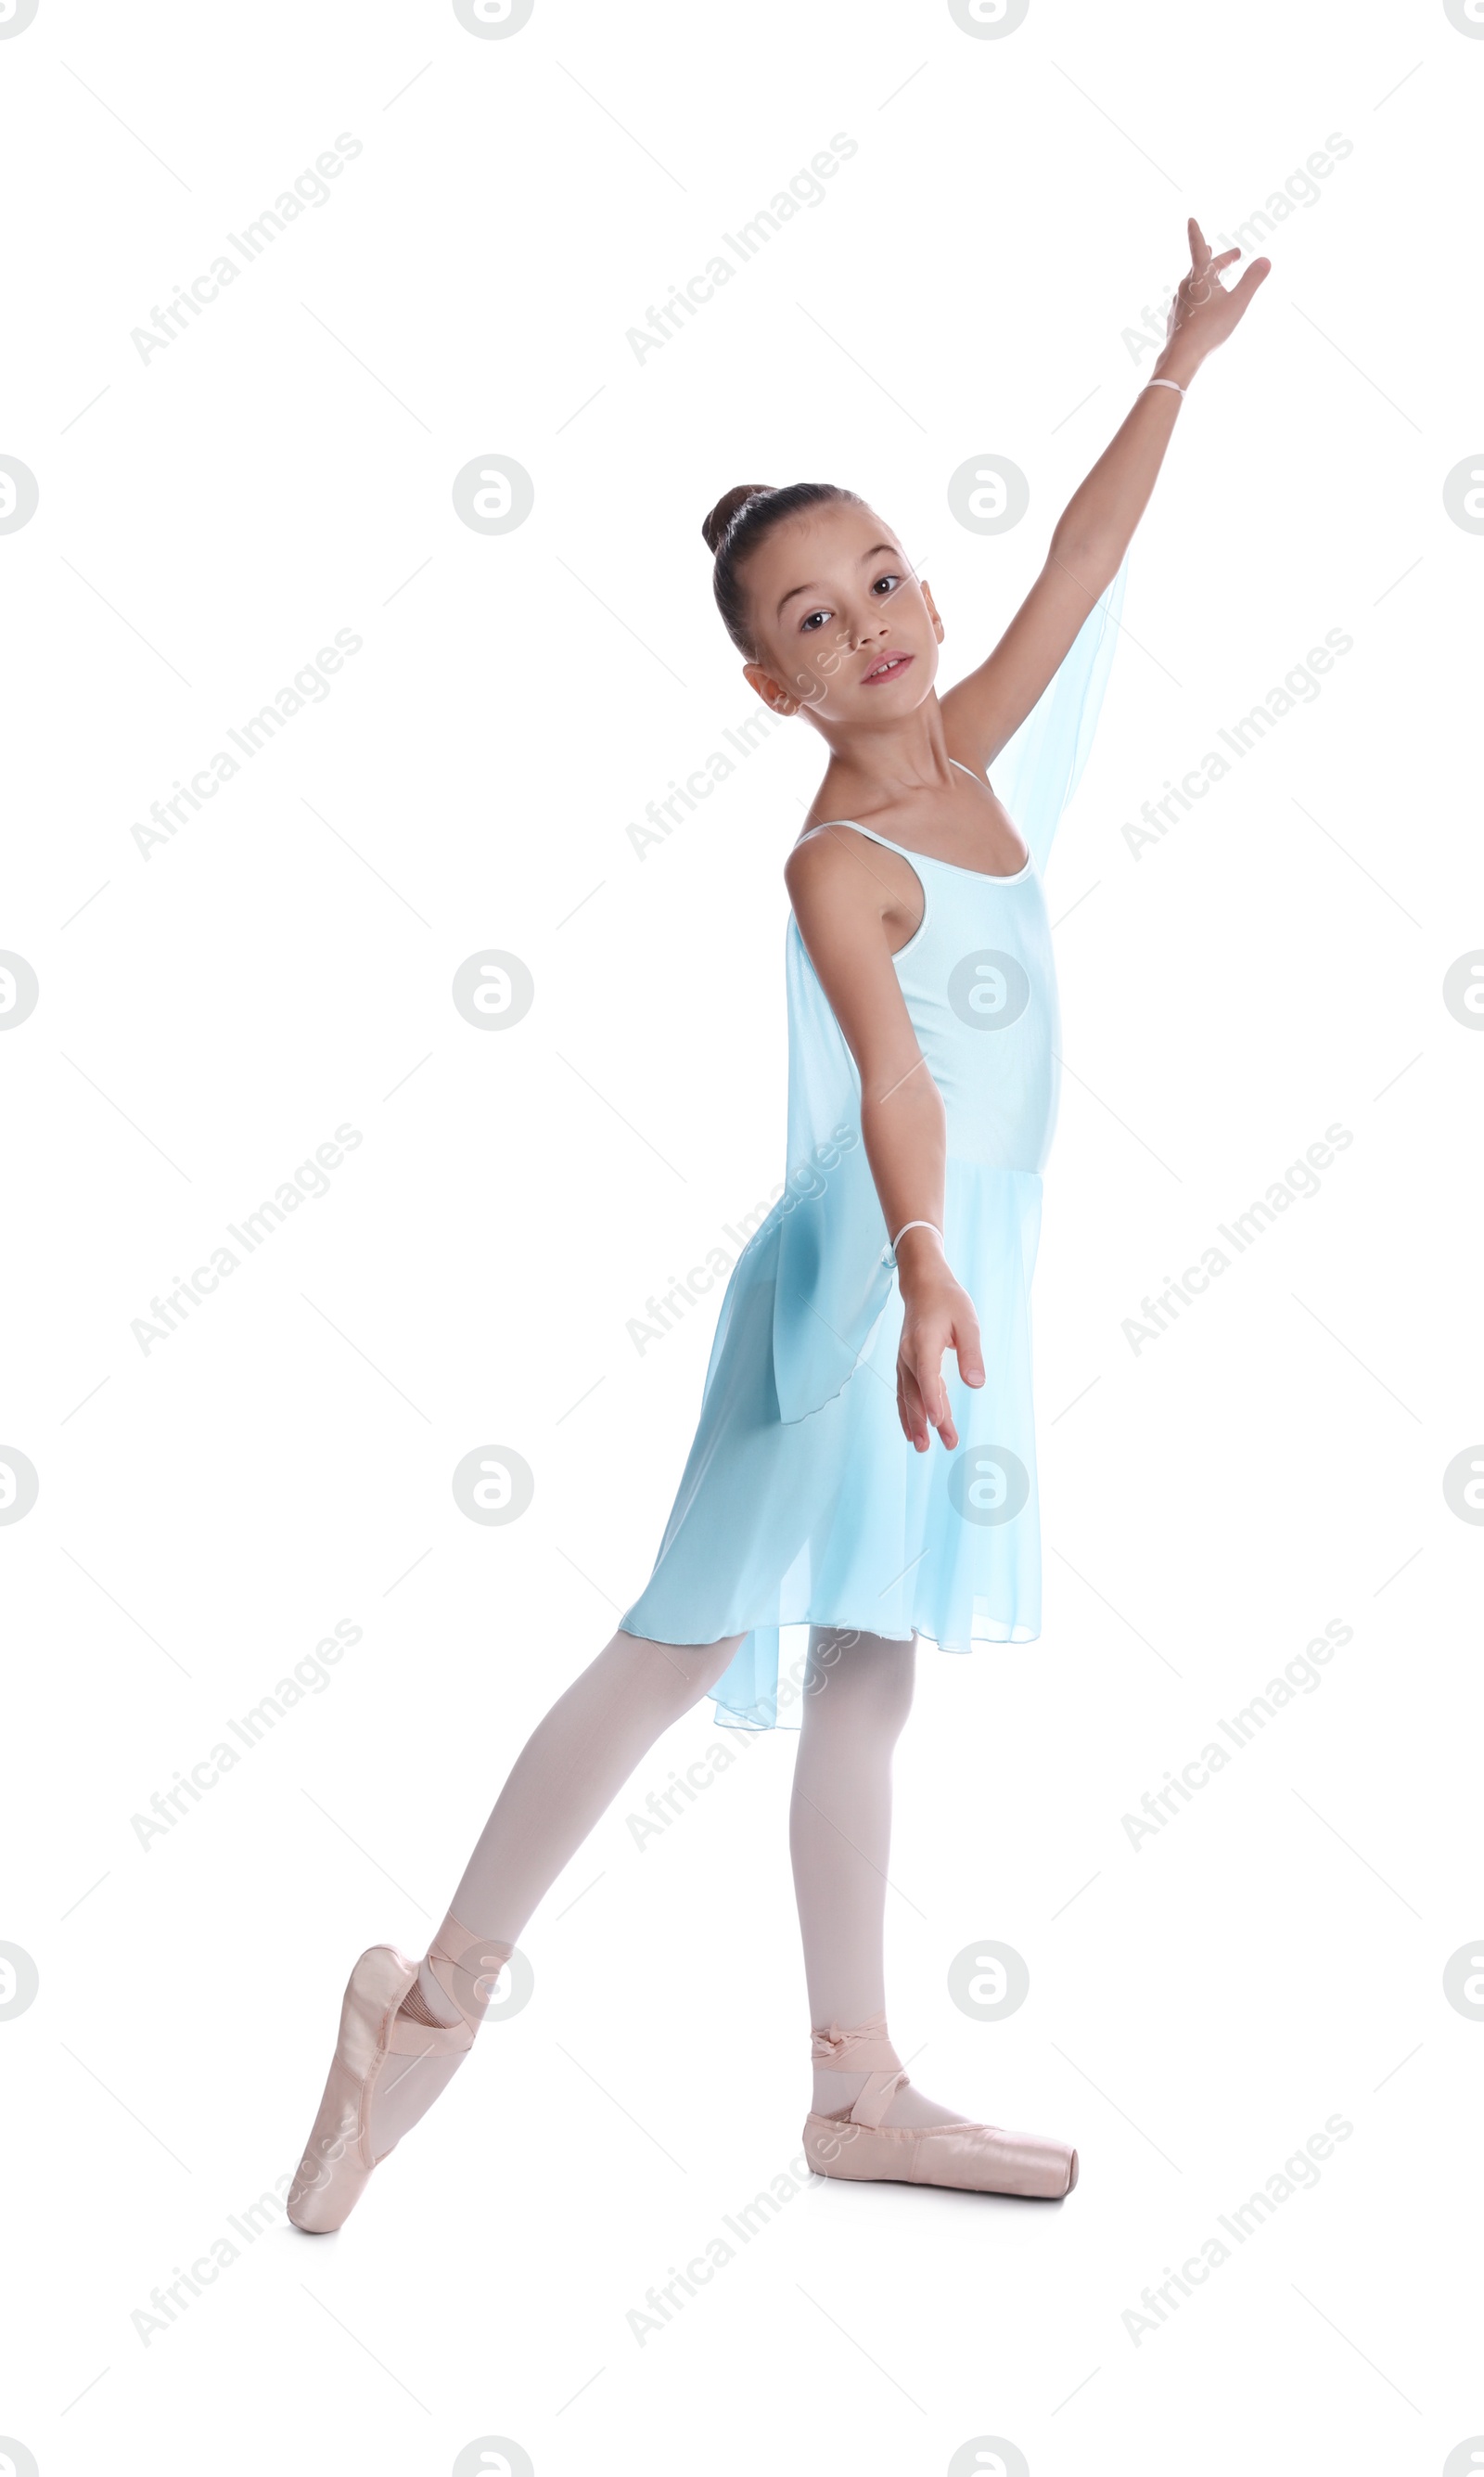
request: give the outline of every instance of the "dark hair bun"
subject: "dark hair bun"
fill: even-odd
[[[725,493],[703,521],[702,531],[708,549],[715,555],[732,520],[742,506],[753,496],[771,491],[773,485],[743,485],[734,487]]]

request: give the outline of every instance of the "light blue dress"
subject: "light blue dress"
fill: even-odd
[[[899,1425],[895,1367],[903,1314],[893,1257],[861,1137],[859,1075],[791,916],[785,944],[789,1039],[788,1167],[783,1192],[734,1265],[721,1307],[694,1439],[650,1582],[619,1622],[629,1634],[683,1645],[746,1636],[713,1692],[719,1719],[754,1730],[779,1725],[779,1628],[829,1624],[904,1639],[918,1632],[947,1650],[1036,1638],[1040,1629],[1040,1544],[1028,1314],[1045,1165],[1057,1112],[1059,1031],[1052,949],[1041,875],[1057,823],[1085,763],[1111,658],[1124,585],[1122,568],[1038,704],[996,763],[997,786],[1031,855],[1018,875],[992,878],[916,852],[903,852],[924,888],[923,922],[894,959],[908,1015],[946,1109],[946,1255],[980,1317],[986,1378],[981,1389],[963,1387],[952,1355],[944,1368],[960,1445],[918,1455]]]

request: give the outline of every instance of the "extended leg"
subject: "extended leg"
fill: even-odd
[[[548,1712],[518,1755],[449,1905],[457,1917],[475,1932],[514,1944],[539,1902],[657,1738],[705,1694],[730,1664],[740,1637],[708,1646],[679,1647],[618,1634]]]
[[[506,1947],[514,1946],[538,1904],[656,1739],[699,1701],[729,1665],[740,1637],[706,1646],[671,1646],[619,1633],[545,1714],[515,1761],[453,1896],[448,1922]],[[378,2079],[372,2100],[371,2149],[379,2157],[424,2113],[457,2068],[462,2057],[431,2053],[419,2059],[390,2058]],[[459,1979],[460,2003],[456,2004],[425,1956],[415,1989],[403,2008],[410,2018],[435,2026],[468,2016],[471,1980]]]

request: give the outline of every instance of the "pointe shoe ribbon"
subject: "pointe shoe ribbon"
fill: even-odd
[[[459,2013],[471,2038],[480,2026],[494,1994],[501,1972],[513,1955],[513,1944],[476,1934],[449,1913],[429,1947],[429,1966],[440,1989]]]
[[[816,2066],[867,2072],[866,2086],[847,2114],[829,2117],[811,2110],[804,2128],[804,2149],[810,2167],[822,2176],[856,2181],[891,2181],[1036,2198],[1063,2199],[1077,2183],[1078,2162],[1075,2148],[1046,2137],[966,2122],[918,2127],[885,2125],[882,2120],[893,2094],[907,2083],[881,2014],[854,2027],[812,2031],[812,2055]]]
[[[879,2128],[892,2099],[909,2079],[889,2039],[884,2014],[847,2030],[832,2022],[828,2030],[813,2029],[811,2036],[812,2062],[817,2066],[849,2072],[865,2071],[868,2078],[845,2120],[871,2129]]]

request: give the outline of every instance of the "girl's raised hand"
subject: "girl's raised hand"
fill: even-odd
[[[1187,222],[1192,266],[1177,288],[1169,313],[1167,347],[1158,367],[1176,362],[1192,369],[1210,352],[1225,340],[1243,317],[1260,285],[1271,270],[1271,260],[1257,257],[1229,290],[1221,283],[1221,273],[1243,255],[1235,246],[1214,257],[1195,218]]]

